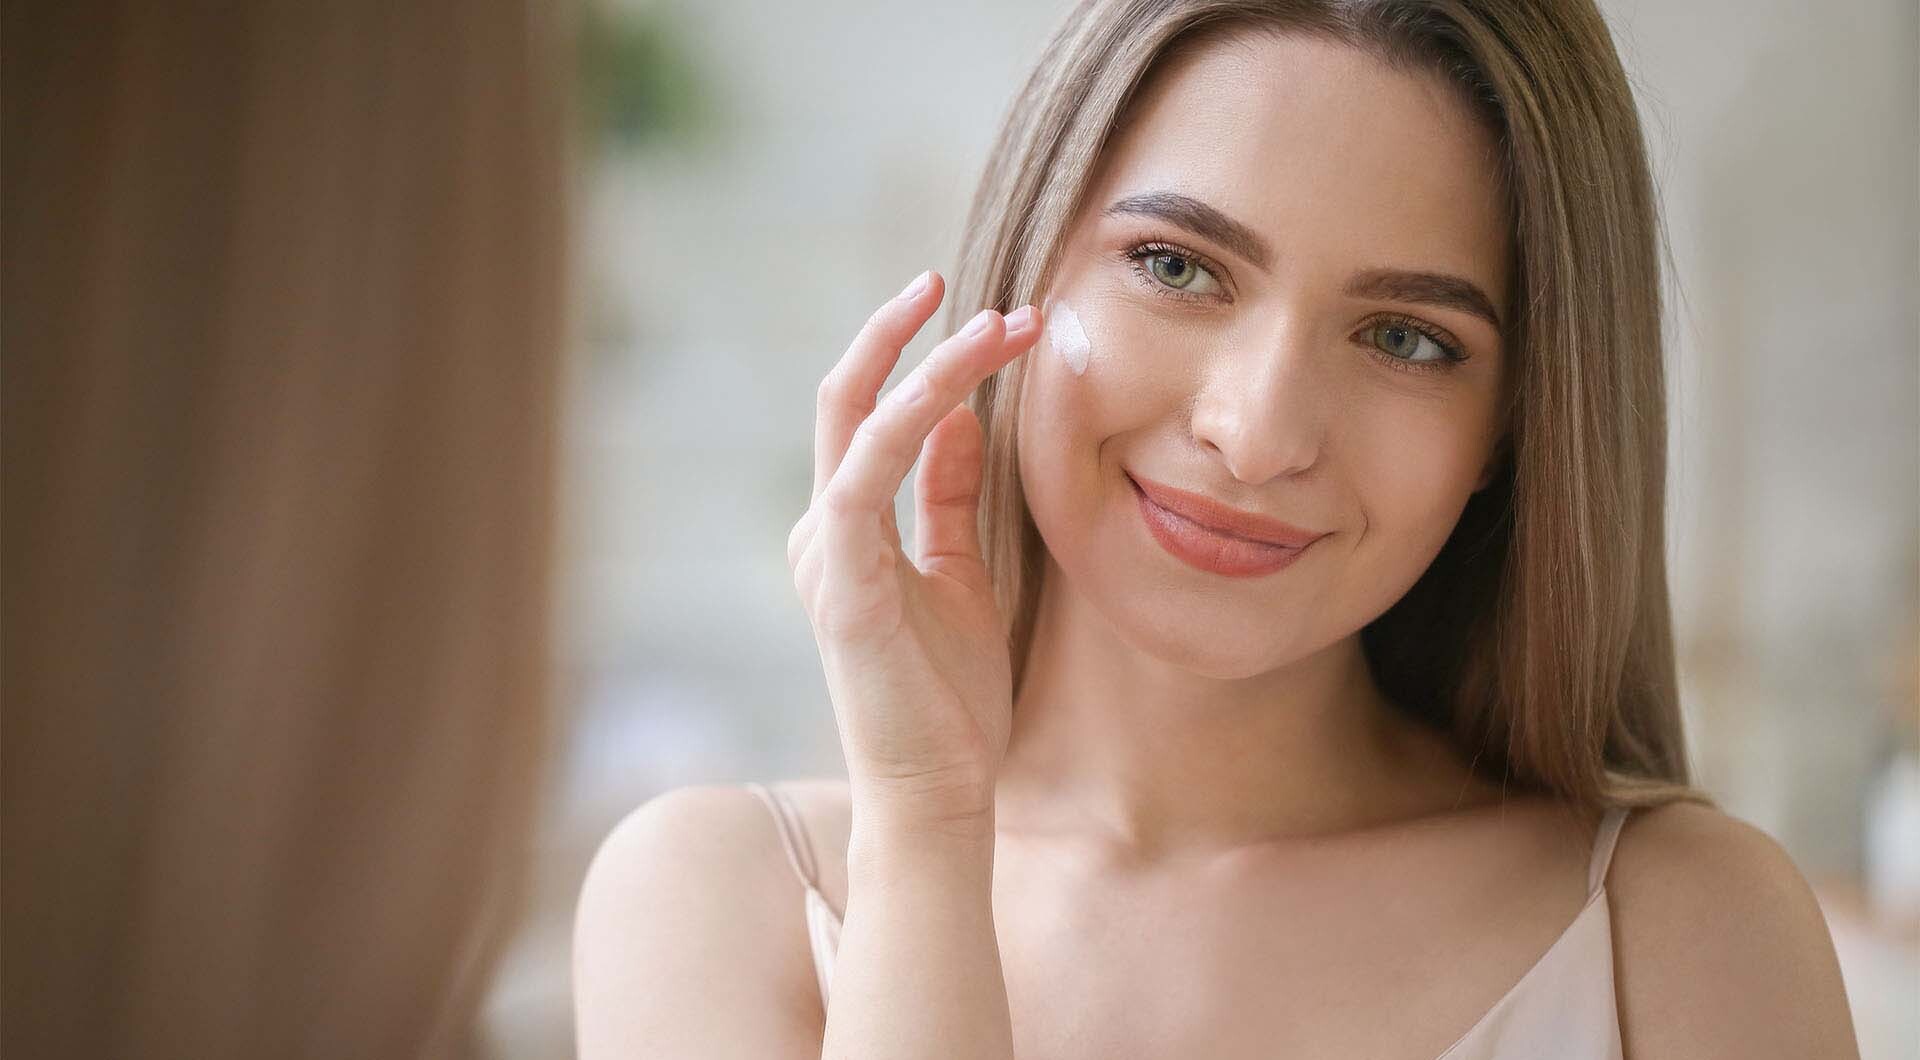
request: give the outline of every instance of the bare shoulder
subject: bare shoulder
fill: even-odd
[[[817,1055],[822,1020],[808,956],[803,909],[770,812],[746,787],[729,783],[670,788],[630,812],[603,841],[588,870],[575,913],[573,971],[578,1055],[584,1058],[641,1055],[754,1056]]]
[[[1622,829],[1607,880],[1615,947],[1616,980],[1623,1040],[1627,1057],[1858,1057],[1851,1016],[1829,930],[1810,886],[1785,850],[1765,832],[1719,810],[1690,802],[1634,811]]]

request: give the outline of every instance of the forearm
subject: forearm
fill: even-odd
[[[989,820],[977,827],[931,830],[861,822],[858,813],[849,849],[849,889],[827,1014],[823,1060],[1012,1060],[1012,1040],[1008,1002],[992,911],[993,828]]]

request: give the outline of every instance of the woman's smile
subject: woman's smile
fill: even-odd
[[[1234,509],[1197,494],[1189,493],[1125,472],[1146,528],[1168,553],[1201,570],[1230,577],[1251,577],[1274,573],[1291,565],[1308,546],[1325,534],[1300,529],[1271,518]]]

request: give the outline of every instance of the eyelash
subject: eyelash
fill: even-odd
[[[1395,357],[1369,344],[1370,348],[1391,367],[1409,371],[1431,371],[1451,368],[1469,359],[1463,348],[1447,331],[1417,318],[1396,314],[1385,314],[1372,318],[1367,325],[1368,330],[1386,324],[1403,326],[1421,333],[1441,349],[1443,358],[1431,361],[1412,361]]]
[[[1439,346],[1444,356],[1434,361],[1411,361],[1393,356],[1368,343],[1369,349],[1392,369],[1413,372],[1426,372],[1449,369],[1469,359],[1462,345],[1446,330],[1415,317],[1390,313],[1375,316],[1367,322],[1368,330],[1386,324],[1403,326],[1420,333]],[[1160,256],[1176,257],[1205,270],[1224,286],[1223,272],[1206,257],[1183,247],[1158,240],[1152,240],[1129,247],[1122,255],[1138,279],[1158,296],[1185,302],[1204,301],[1206,296],[1186,294],[1168,286],[1151,275],[1145,264],[1147,259]]]
[[[1146,260],[1154,257],[1165,256],[1180,258],[1206,271],[1225,286],[1222,280],[1224,271],[1204,256],[1173,244],[1155,240],[1135,245],[1124,251],[1122,257],[1129,262],[1135,275],[1152,290],[1161,296],[1188,302],[1205,300],[1205,296],[1184,293],[1168,286],[1151,275],[1145,264]]]

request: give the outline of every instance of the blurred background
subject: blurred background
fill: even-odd
[[[785,534],[808,503],[814,387],[870,310],[926,266],[952,272],[964,208],[1000,115],[1068,0],[928,4],[505,0],[154,5],[11,2],[0,16],[0,349],[4,354],[4,730],[0,737],[0,1036],[12,1056],[570,1056],[569,919],[589,857],[617,819],[678,784],[845,775],[815,648],[784,563]],[[1913,1],[1604,0],[1643,113],[1671,236],[1671,553],[1686,716],[1698,778],[1728,809],[1780,838],[1815,884],[1835,934],[1865,1058],[1920,1057],[1920,228],[1920,16]]]

